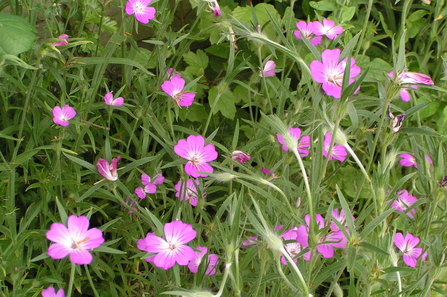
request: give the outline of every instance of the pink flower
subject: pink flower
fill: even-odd
[[[115,98],[114,100],[113,94],[110,92],[104,96],[105,105],[106,104],[110,106],[120,106],[124,104],[124,99],[121,97]]]
[[[260,73],[259,76],[262,77],[269,77],[276,76],[275,71],[276,65],[277,64],[273,61],[270,60],[266,62],[263,69]]]
[[[421,73],[409,72],[408,72],[404,70],[396,77],[398,86],[399,85],[404,84],[417,84],[430,85],[434,85],[434,83],[431,78],[427,75]],[[402,100],[407,102],[411,100],[411,97],[408,88],[402,88],[399,92],[400,96]],[[391,78],[394,78],[394,71],[392,71],[387,75]],[[418,89],[418,85],[412,85],[411,88],[416,89]]]
[[[193,206],[197,206],[198,200],[198,194],[197,187],[200,183],[201,182],[197,179],[188,179],[186,182],[186,188],[184,187],[184,183],[180,180],[174,187],[174,189],[178,192],[176,192],[175,196],[180,198],[180,201],[184,201],[187,200]]]
[[[60,35],[56,38],[61,40],[56,42],[51,43],[49,44],[54,46],[56,47],[68,45],[69,36],[66,34],[62,34]]]
[[[340,62],[340,49],[326,49],[322,54],[322,61],[315,60],[311,62],[310,66],[311,74],[315,81],[322,84],[322,87],[326,94],[338,99],[341,97],[342,91],[343,77],[346,69],[347,57]],[[361,68],[355,65],[355,59],[351,59],[349,83],[351,85],[354,81],[354,77],[360,74]]]
[[[305,157],[309,155],[309,150],[304,148],[309,147],[310,147],[310,136],[303,136],[301,139],[301,130],[298,128],[289,128],[289,134],[296,140],[300,142],[298,144],[297,142],[298,153],[299,151],[301,157]],[[278,142],[282,145],[282,149],[287,152],[288,148],[286,144],[283,136],[279,134],[276,134]]]
[[[179,107],[187,107],[191,105],[193,103],[195,95],[194,93],[189,93],[183,92],[183,89],[185,85],[185,80],[180,77],[174,76],[170,79],[171,80],[166,81],[165,80],[161,86],[162,90],[170,96],[175,100]]]
[[[146,237],[143,239],[138,240],[138,249],[151,253],[156,253],[157,255],[149,260],[157,266],[166,270],[172,267],[176,263],[182,266],[187,265],[194,257],[194,251],[191,247],[184,245],[196,237],[197,232],[191,226],[180,221],[175,221],[170,223],[166,223],[164,227],[164,235],[166,239],[156,236],[152,233],[148,233]]]
[[[56,294],[54,287],[48,287],[48,288],[41,291],[41,293],[42,297],[65,297],[64,290],[60,288]]]
[[[270,171],[270,170],[266,168],[262,168],[261,171],[262,172],[269,175],[274,175],[274,173]]]
[[[128,15],[136,14],[135,15],[136,20],[144,24],[146,24],[150,22],[148,21],[155,18],[156,9],[152,7],[148,7],[148,5],[153,1],[151,0],[128,0],[126,4],[125,10]]]
[[[408,167],[414,166],[416,168],[418,168],[416,162],[416,160],[412,155],[405,153],[401,154],[400,153],[399,157],[402,158],[399,162],[401,166]]]
[[[249,239],[247,239],[243,241],[242,240],[241,248],[244,248],[250,245],[254,245],[257,244],[257,237],[249,237]]]
[[[419,242],[419,238],[415,237],[409,233],[404,237],[402,233],[396,233],[394,240],[394,244],[403,252],[403,259],[405,264],[411,267],[415,267],[417,263],[417,259],[422,253],[422,248],[415,248]]]
[[[218,0],[206,0],[204,1],[208,2],[209,8],[210,8],[212,13],[214,14],[216,18],[220,16],[221,14],[221,10],[219,5],[217,1]]]
[[[81,265],[84,264],[90,264],[92,261],[92,256],[88,250],[89,250],[99,247],[104,242],[104,238],[102,236],[102,231],[96,228],[88,229],[90,220],[83,216],[78,217],[73,215],[68,218],[67,227],[60,223],[53,223],[50,228],[50,229],[46,234],[47,239],[54,242],[56,242],[49,247],[47,254],[54,259],[61,259],[69,255],[72,263]]]
[[[64,105],[62,108],[58,106],[55,106],[52,111],[54,117],[53,118],[53,122],[58,125],[64,126],[68,126],[69,124],[69,120],[75,117],[76,116],[76,112],[73,108],[68,105]]]
[[[239,150],[236,150],[231,153],[232,157],[232,159],[243,164],[246,164],[246,161],[250,161],[251,159],[251,158],[248,154],[244,152]]]
[[[334,248],[338,248],[342,249],[346,248],[347,240],[345,236],[342,231],[335,231],[331,230],[327,233],[322,235],[320,233],[320,237],[318,240],[316,249],[325,258],[332,258],[334,255]],[[308,244],[308,233],[310,222],[310,215],[306,215],[305,218],[306,226],[302,226],[298,227],[296,240],[302,245],[307,248]],[[320,214],[317,214],[315,218],[319,229],[323,229],[325,226],[324,220]]]
[[[196,249],[200,251],[198,252],[194,252],[194,258],[189,261],[188,266],[189,270],[193,273],[197,273],[198,271],[199,266],[202,261],[202,259],[206,253],[207,253],[208,249],[207,247],[197,246]],[[215,274],[216,270],[215,266],[217,266],[219,262],[218,260],[218,256],[215,254],[209,254],[208,257],[207,266],[208,264],[207,269],[205,273],[207,276],[211,276]]]
[[[287,230],[285,230],[281,237],[285,241],[292,241],[294,242],[286,243],[284,246],[285,249],[292,258],[295,263],[297,263],[297,261],[296,256],[306,247],[303,247],[297,240],[296,241],[298,228],[294,226],[294,228]],[[281,255],[281,263],[284,265],[288,265],[287,261],[283,255]],[[308,258],[309,254],[306,253],[304,257],[305,257],[305,260],[309,260]]]
[[[326,133],[323,145],[323,156],[328,158],[328,160],[336,159],[342,162],[346,159],[347,153],[346,149],[341,145],[335,145],[332,147],[330,156],[328,157],[328,153],[332,139],[332,134],[330,133]]]
[[[160,174],[155,175],[152,180],[147,174],[142,174],[141,177],[141,181],[144,188],[139,187],[135,189],[135,193],[140,199],[144,199],[146,197],[146,193],[151,194],[155,193],[157,189],[156,186],[162,184],[164,180],[164,177]]]
[[[116,157],[118,158],[113,158],[111,164],[110,164],[104,159],[99,159],[96,165],[99,173],[104,177],[109,180],[112,181],[116,181],[118,178],[117,169],[117,165],[121,158],[121,156]]]
[[[331,20],[325,19],[323,19],[323,23],[317,22],[313,22],[313,33],[318,36],[320,36],[324,35],[328,38],[330,39],[334,39],[340,34],[344,32],[343,28],[340,26],[335,26],[335,22]]]
[[[339,222],[341,226],[347,227],[346,214],[345,216],[344,210],[333,209],[331,214],[334,219]],[[331,228],[329,228],[333,231],[340,231],[340,229],[334,221],[331,221]],[[356,220],[354,219],[356,218],[352,217],[353,220]]]
[[[404,189],[397,192],[399,194],[400,194],[396,199],[391,206],[391,208],[394,208],[399,211],[404,212],[411,218],[415,218],[412,216],[417,212],[414,208],[407,212],[406,213],[407,208],[411,206],[413,204],[419,200],[415,197],[409,194],[407,190]],[[388,204],[389,203],[393,200],[388,200]]]
[[[312,45],[316,46],[320,44],[322,40],[322,36],[315,36],[314,29],[314,24],[313,22],[307,23],[304,21],[299,21],[296,25],[298,29],[294,31],[294,33],[295,37],[301,40],[302,38],[300,33],[302,33],[305,38],[309,40]]]
[[[187,159],[188,161],[185,166],[185,172],[193,177],[207,177],[208,175],[200,172],[213,173],[213,168],[206,162],[210,162],[217,159],[218,155],[213,144],[205,145],[205,140],[202,136],[198,135],[199,136],[190,135],[186,140],[182,139],[178,141],[177,145],[174,146],[174,152],[181,157]]]

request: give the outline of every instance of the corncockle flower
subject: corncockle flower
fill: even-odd
[[[56,42],[51,43],[49,44],[54,46],[56,47],[68,45],[69,36],[66,34],[62,34],[60,35],[56,38],[61,40]]]
[[[126,4],[125,10],[128,15],[136,14],[135,15],[136,20],[144,24],[146,24],[150,22],[148,21],[155,18],[156,9],[147,5],[151,4],[152,0],[128,0]]]
[[[286,243],[284,246],[285,249],[289,254],[295,263],[297,263],[296,255],[297,255],[306,247],[304,247],[296,240],[297,236],[297,232],[298,228],[294,226],[294,228],[287,230],[286,229],[282,235],[282,239],[285,241],[292,241],[294,242]],[[281,263],[284,265],[288,265],[287,261],[283,255],[281,255]],[[305,255],[306,260],[308,260],[307,255]]]
[[[408,72],[404,70],[396,77],[398,85],[405,84],[417,84],[430,85],[434,85],[434,83],[431,78],[427,75],[421,73],[409,72]],[[402,88],[399,92],[400,96],[402,100],[407,102],[411,100],[411,98],[410,93],[409,93],[407,88]],[[392,71],[387,75],[391,78],[395,77],[394,76],[394,71]],[[418,85],[412,85],[411,88],[416,89],[418,89]]]
[[[269,77],[276,76],[275,72],[276,64],[274,61],[270,60],[266,62],[262,71],[260,71],[259,76],[262,77]]]
[[[300,33],[302,33],[305,38],[309,40],[312,45],[316,46],[320,44],[322,40],[322,36],[315,36],[314,29],[314,22],[307,23],[304,21],[299,21],[296,25],[298,29],[294,31],[294,34],[296,38],[301,40],[302,38]]]
[[[217,1],[218,0],[203,0],[209,3],[208,4],[208,5],[211,10],[211,11],[215,16],[216,18],[220,16],[221,14],[221,10],[219,5]]]
[[[244,248],[250,245],[254,245],[257,244],[257,239],[258,241],[257,237],[249,237],[249,238],[243,241],[242,240],[241,248]]]
[[[191,105],[193,103],[195,95],[194,93],[189,93],[183,92],[183,89],[185,85],[185,80],[180,77],[174,76],[170,79],[171,80],[166,81],[165,80],[161,86],[162,90],[170,96],[175,100],[179,107],[187,107]]]
[[[197,273],[198,271],[199,266],[202,261],[202,259],[205,255],[207,253],[208,249],[207,247],[197,246],[195,250],[199,250],[199,252],[194,252],[194,258],[189,261],[188,266],[189,270],[193,273]],[[218,256],[215,254],[209,254],[208,257],[208,263],[207,261],[208,266],[205,273],[207,276],[211,276],[215,274],[216,270],[215,266],[217,266],[219,262],[218,260]]]
[[[326,94],[338,99],[341,98],[343,81],[343,77],[346,69],[347,61],[347,57],[340,62],[340,49],[326,49],[322,54],[322,61],[313,60],[310,65],[311,75],[315,81],[322,84],[322,87]],[[353,84],[355,76],[359,75],[361,70],[359,66],[355,65],[355,59],[351,58],[351,62],[349,76],[349,84]],[[358,89],[353,93],[357,93],[359,89]]]
[[[296,141],[300,141],[297,143],[298,153],[299,151],[301,157],[305,157],[309,155],[309,150],[304,148],[309,147],[310,147],[310,136],[303,136],[301,139],[301,130],[298,128],[291,128],[289,129],[289,133]],[[282,149],[287,152],[289,150],[285,142],[284,137],[280,134],[276,134],[278,142],[282,145]]]
[[[417,212],[414,208],[407,212],[406,211],[411,205],[418,201],[419,200],[415,197],[409,194],[407,190],[404,189],[397,192],[399,194],[400,194],[396,199],[391,206],[391,208],[394,208],[399,211],[404,212],[411,218],[415,218],[412,216]],[[393,200],[388,200],[388,204],[389,203]]]
[[[239,162],[243,164],[246,164],[246,161],[250,161],[251,159],[251,158],[248,154],[244,152],[239,150],[236,150],[231,153],[232,157],[232,159]]]
[[[140,187],[136,188],[134,192],[135,192],[140,199],[142,199],[146,198],[146,193],[151,194],[155,193],[157,189],[156,186],[162,184],[164,180],[164,178],[162,174],[158,174],[153,177],[152,179],[146,174],[142,174],[141,177],[141,181],[144,188]]]
[[[170,223],[166,223],[164,227],[164,236],[166,239],[156,236],[152,233],[148,233],[146,237],[143,239],[138,240],[137,248],[150,253],[156,253],[155,257],[151,258],[150,262],[154,263],[156,267],[162,268],[166,270],[172,267],[176,263],[182,266],[187,265],[194,257],[194,250],[185,244],[196,238],[197,232],[192,227],[191,225],[183,223],[182,221],[175,221]]]
[[[48,288],[41,291],[41,293],[42,297],[65,297],[65,294],[63,289],[59,289],[57,293],[55,292],[55,288],[53,287],[48,287]]]
[[[118,179],[117,168],[118,162],[120,161],[121,157],[121,156],[116,157],[118,158],[113,158],[111,164],[110,164],[104,159],[99,159],[96,165],[99,173],[104,177],[109,180],[111,181],[115,181]]]
[[[411,267],[416,267],[418,257],[422,255],[422,248],[416,248],[416,247],[420,240],[416,237],[409,233],[404,237],[402,233],[396,233],[394,240],[394,244],[403,252],[403,260],[405,264]]]
[[[334,255],[334,248],[338,248],[342,249],[346,248],[347,240],[345,236],[342,231],[335,231],[331,230],[326,234],[320,235],[320,238],[318,239],[316,248],[319,253],[321,253],[324,258],[332,258]],[[298,227],[296,240],[302,245],[307,248],[308,244],[308,233],[310,222],[310,215],[305,215],[305,221],[308,226],[302,226]],[[323,229],[325,226],[324,220],[320,214],[317,214],[315,218],[319,229]]]
[[[346,214],[345,216],[344,210],[333,209],[331,214],[333,218],[339,222],[341,226],[347,227]],[[334,221],[331,221],[331,228],[329,228],[333,231],[340,231],[340,229]],[[353,220],[355,220],[355,217],[352,217]]]
[[[335,26],[335,22],[331,20],[325,19],[324,18],[322,23],[318,22],[317,21],[313,22],[313,33],[318,36],[320,36],[324,35],[328,38],[330,39],[334,39],[340,34],[344,32],[343,28],[340,26]]]
[[[88,250],[90,250],[98,247],[105,241],[102,235],[102,231],[96,228],[88,229],[89,225],[89,219],[84,216],[77,217],[73,215],[68,218],[67,224],[68,228],[64,225],[60,223],[53,223],[50,228],[50,229],[46,234],[47,239],[54,242],[56,242],[49,247],[47,254],[54,259],[61,259],[69,255],[72,263],[81,265],[84,264],[90,264],[92,261],[92,256]]]
[[[401,166],[408,167],[414,166],[416,168],[418,168],[418,164],[417,166],[415,157],[410,154],[406,153],[403,153],[398,156],[401,158],[402,158],[399,162]],[[433,162],[429,156],[425,154],[425,158],[429,164],[433,164]]]
[[[325,136],[323,146],[323,156],[328,158],[328,160],[330,160],[335,159],[341,161],[339,162],[343,162],[348,154],[344,146],[340,145],[335,145],[332,147],[330,156],[328,157],[328,153],[332,139],[332,134],[330,133],[326,133]]]
[[[218,155],[213,144],[205,145],[205,139],[200,135],[197,136],[191,135],[186,139],[182,139],[178,141],[177,145],[174,146],[174,152],[181,157],[187,159],[188,161],[185,166],[185,172],[193,177],[207,177],[209,174],[200,173],[198,172],[202,172],[213,173],[213,167],[207,163],[213,161],[217,159]]]
[[[395,116],[391,113],[390,105],[388,105],[388,116],[389,116],[391,120],[390,124],[390,128],[391,128],[393,132],[398,132],[400,129],[405,118],[406,114],[402,114]]]
[[[75,117],[76,116],[76,112],[73,108],[68,105],[64,105],[62,108],[58,106],[55,106],[52,111],[54,117],[53,118],[53,122],[58,125],[64,126],[68,126],[69,124],[69,120]]]
[[[104,96],[105,105],[106,104],[110,106],[120,106],[124,104],[124,99],[121,97],[115,98],[114,100],[113,94],[110,92]]]
[[[184,201],[187,200],[193,206],[197,206],[198,200],[198,194],[197,187],[200,183],[201,182],[197,179],[188,179],[186,182],[186,188],[184,188],[184,183],[180,180],[174,187],[174,189],[178,192],[176,192],[175,196],[180,198],[180,201]]]

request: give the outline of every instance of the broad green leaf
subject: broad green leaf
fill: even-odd
[[[209,94],[209,98],[213,113],[214,114],[220,111],[225,118],[233,119],[236,113],[236,106],[235,108],[236,99],[232,92],[228,89],[225,89],[223,93],[219,95],[218,91],[219,87],[215,86],[210,89]]]
[[[15,55],[29,50],[34,42],[37,40],[36,31],[35,29],[28,21],[21,17],[4,13],[0,13],[0,55],[7,54]]]
[[[310,6],[315,9],[323,11],[333,11],[337,10],[337,6],[336,1],[324,0],[322,1],[317,1],[319,2],[311,1],[309,2]]]
[[[183,55],[184,62],[185,61],[189,66],[188,66],[186,71],[193,76],[202,76],[209,63],[209,59],[205,52],[199,49],[195,52],[197,53],[189,52]]]

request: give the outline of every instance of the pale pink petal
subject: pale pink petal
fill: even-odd
[[[150,183],[146,185],[144,189],[144,193],[145,192],[149,194],[153,194],[156,193],[156,185],[152,183]]]
[[[91,254],[86,250],[78,250],[76,251],[72,251],[70,254],[70,261],[75,264],[82,265],[89,264],[92,262],[93,258]]]
[[[47,253],[51,258],[56,259],[61,259],[66,257],[70,252],[70,248],[65,245],[59,243],[55,243],[51,245],[50,245],[48,249]]]
[[[140,199],[142,199],[146,198],[146,193],[145,193],[143,188],[139,187],[135,189],[134,192]]]

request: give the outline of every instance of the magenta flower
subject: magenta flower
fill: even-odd
[[[198,271],[199,266],[202,261],[202,259],[205,255],[207,253],[208,249],[207,247],[197,246],[195,250],[199,250],[199,252],[194,252],[194,258],[189,261],[188,266],[189,270],[193,273],[197,273]],[[211,276],[215,274],[216,270],[215,266],[219,265],[218,256],[215,254],[209,254],[208,257],[207,266],[208,264],[207,269],[205,273],[207,276]]]
[[[310,65],[311,75],[315,81],[322,84],[322,87],[326,94],[338,99],[341,97],[342,91],[343,77],[346,69],[347,57],[340,62],[340,49],[326,49],[322,54],[322,61],[313,60]],[[355,59],[351,59],[349,83],[351,85],[354,81],[354,77],[360,74],[361,69],[355,63]],[[354,92],[357,93],[358,89]]]
[[[248,154],[244,152],[239,150],[236,150],[231,153],[232,157],[232,159],[243,164],[246,164],[246,161],[250,161],[251,159],[251,158]]]
[[[180,180],[174,187],[174,189],[178,192],[176,192],[175,196],[180,198],[180,201],[184,201],[187,200],[193,206],[197,206],[198,200],[198,194],[197,187],[200,183],[201,182],[197,179],[188,179],[186,182],[186,188],[184,188],[184,183]]]
[[[298,229],[299,228],[295,227],[294,228],[287,230],[285,230],[281,237],[285,241],[294,241],[284,245],[284,247],[295,263],[297,263],[297,261],[296,257],[305,247],[302,246],[296,239],[298,234],[297,233]],[[288,265],[287,261],[283,255],[281,255],[281,263],[284,265]],[[307,253],[304,255],[305,259],[305,260],[309,260],[308,257],[309,256]]]
[[[414,166],[416,168],[418,168],[418,164],[417,166],[415,157],[410,154],[406,153],[403,153],[398,156],[401,158],[402,158],[399,162],[401,166],[408,167]],[[425,158],[429,164],[433,164],[433,162],[429,156],[428,155],[424,155]]]
[[[128,15],[136,14],[135,15],[136,20],[144,24],[146,24],[150,22],[148,21],[155,18],[156,9],[148,6],[153,1],[151,0],[128,0],[126,4],[125,10]]]
[[[254,245],[257,244],[257,237],[249,237],[249,238],[243,241],[242,240],[241,248],[244,248],[250,245]]]
[[[213,144],[205,145],[205,140],[202,136],[198,135],[199,136],[190,135],[186,140],[182,139],[178,141],[177,145],[174,146],[174,152],[181,157],[187,159],[188,161],[185,166],[185,172],[193,177],[207,177],[208,175],[200,172],[213,173],[213,168],[207,162],[214,161],[218,156],[218,155]]]
[[[270,170],[266,168],[262,168],[261,171],[262,172],[269,175],[274,175],[274,173],[270,171]]]
[[[403,252],[403,259],[405,264],[411,267],[415,267],[417,263],[417,259],[422,253],[422,248],[416,248],[416,247],[420,240],[416,237],[409,233],[404,237],[402,233],[396,233],[394,240],[394,244]]]
[[[172,267],[176,263],[182,266],[187,265],[194,257],[194,251],[191,247],[184,245],[196,237],[197,232],[191,226],[180,221],[175,221],[170,223],[166,223],[164,227],[164,233],[165,239],[156,236],[152,233],[148,233],[146,237],[143,239],[138,240],[138,249],[151,253],[156,253],[155,257],[151,258],[149,262],[153,262],[156,266],[166,270]]]
[[[262,77],[269,77],[276,76],[275,72],[276,64],[274,61],[270,60],[266,62],[262,71],[261,70],[259,76]]]
[[[68,105],[64,105],[62,108],[58,106],[55,106],[52,111],[54,117],[53,118],[53,122],[58,125],[64,126],[68,126],[69,124],[69,120],[70,120],[76,116],[76,112],[73,108]]]
[[[391,208],[394,208],[399,211],[404,212],[411,218],[415,218],[412,216],[417,212],[414,208],[407,212],[406,211],[411,205],[418,201],[419,200],[415,197],[409,194],[407,190],[404,189],[397,192],[399,194],[400,194],[396,199],[391,206]],[[388,204],[389,203],[393,200],[388,200]]]
[[[330,39],[334,39],[340,34],[344,32],[343,28],[340,26],[335,26],[335,22],[331,20],[325,19],[324,18],[322,23],[318,22],[313,22],[313,33],[318,36],[320,36],[324,35],[328,38]]]
[[[124,104],[124,99],[121,97],[115,98],[114,100],[113,94],[110,92],[104,96],[105,105],[106,104],[110,106],[120,106]]]
[[[328,153],[332,139],[332,134],[330,133],[326,133],[323,145],[323,156],[328,158],[328,160],[330,160],[335,159],[341,161],[339,162],[343,162],[348,154],[345,148],[341,145],[335,145],[332,147],[330,156],[328,157]]]
[[[298,29],[294,31],[294,33],[295,37],[301,40],[302,38],[300,33],[302,33],[305,38],[309,40],[312,45],[316,46],[320,44],[322,40],[322,36],[315,36],[314,27],[314,22],[307,23],[304,21],[299,21],[296,25]]]
[[[66,34],[62,34],[60,35],[56,38],[61,40],[56,42],[51,43],[49,44],[54,46],[56,47],[68,45],[69,36]]]
[[[339,222],[341,226],[347,227],[346,214],[345,216],[344,210],[333,209],[331,214],[334,219]],[[340,231],[340,229],[334,221],[331,221],[331,228],[329,228],[333,231]],[[355,220],[355,217],[352,217],[353,220]],[[345,229],[348,231],[346,227]]]
[[[301,157],[305,157],[309,155],[309,150],[304,148],[309,147],[310,147],[310,136],[303,136],[301,139],[301,130],[298,128],[289,128],[289,134],[296,140],[300,142],[297,144],[298,152],[299,152]],[[288,148],[286,144],[283,136],[279,134],[276,134],[278,142],[282,145],[282,149],[287,152]]]
[[[412,84],[411,88],[416,89],[418,89],[418,86],[414,84],[433,85],[434,85],[434,83],[431,78],[427,75],[421,73],[409,72],[408,72],[404,70],[396,77],[398,85],[407,84]],[[399,92],[400,96],[402,100],[407,102],[411,100],[411,97],[408,88],[401,88]],[[391,78],[395,77],[394,76],[394,70],[387,74]]]
[[[41,291],[41,293],[42,297],[65,297],[64,290],[60,288],[56,294],[54,287],[48,287],[48,288]]]
[[[152,179],[146,174],[142,174],[141,177],[141,182],[144,187],[144,188],[140,187],[136,188],[134,192],[135,192],[140,199],[142,199],[146,198],[146,193],[151,194],[155,193],[157,189],[156,186],[161,184],[164,182],[164,178],[162,174],[158,174],[153,177]]]
[[[208,2],[209,7],[216,18],[218,18],[221,14],[221,10],[219,5],[217,1],[218,0],[206,0],[204,1]]]
[[[49,247],[47,254],[54,259],[61,259],[69,255],[72,263],[81,265],[84,264],[90,264],[92,261],[92,256],[88,250],[89,250],[99,247],[104,242],[104,238],[102,236],[102,231],[96,228],[88,229],[89,225],[89,219],[84,216],[77,217],[73,215],[68,218],[67,227],[60,223],[53,223],[50,228],[50,229],[46,234],[47,239],[54,242],[56,242]]]
[[[179,107],[187,107],[191,105],[193,103],[195,95],[194,93],[189,93],[183,92],[183,89],[185,85],[185,80],[180,77],[174,76],[170,79],[171,80],[166,81],[165,80],[161,86],[162,90],[170,96],[175,100]]]
[[[99,159],[96,165],[99,173],[104,177],[109,180],[111,181],[115,181],[118,179],[117,168],[118,162],[120,161],[121,157],[121,156],[116,157],[118,158],[113,158],[111,164],[110,164],[104,159]]]

